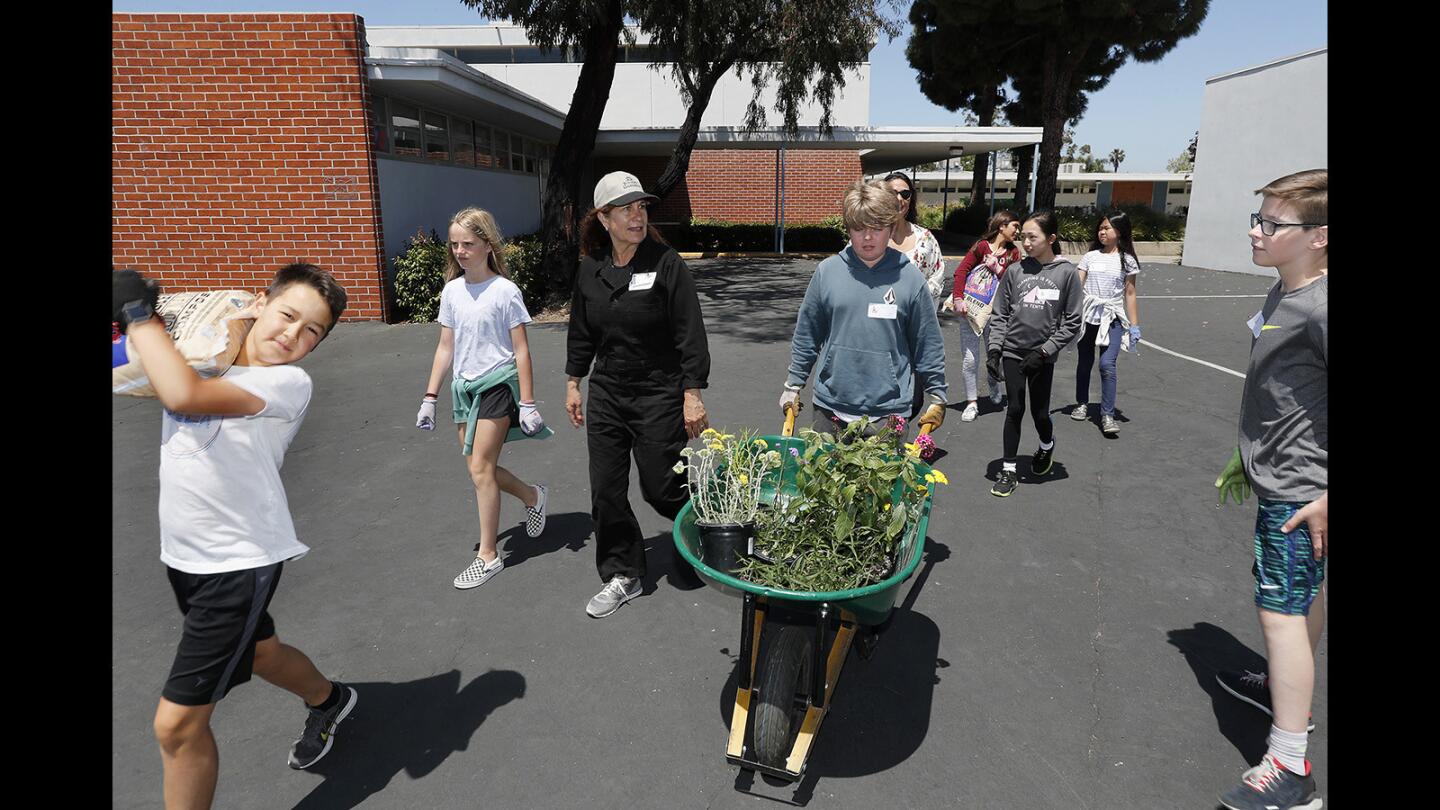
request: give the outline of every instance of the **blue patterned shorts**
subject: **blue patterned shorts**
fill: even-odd
[[[1256,581],[1255,602],[1258,608],[1282,614],[1307,616],[1324,580],[1325,560],[1315,560],[1309,528],[1303,523],[1287,535],[1280,529],[1305,503],[1260,500],[1254,538],[1255,561],[1252,570]]]

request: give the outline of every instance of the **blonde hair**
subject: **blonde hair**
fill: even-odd
[[[1254,193],[1284,201],[1291,206],[1302,221],[1310,223],[1328,224],[1328,169],[1313,169],[1294,173],[1274,180]]]
[[[843,202],[843,221],[847,230],[872,229],[882,229],[896,226],[900,218],[900,208],[896,195],[879,182],[858,181],[846,191]]]
[[[503,256],[503,237],[493,216],[485,210],[474,207],[468,207],[455,214],[449,222],[450,226],[458,225],[477,236],[489,246],[488,266],[493,272],[508,279],[510,277]],[[464,274],[464,270],[459,264],[449,246],[448,228],[447,226],[446,245],[446,265],[445,278],[447,282]]]

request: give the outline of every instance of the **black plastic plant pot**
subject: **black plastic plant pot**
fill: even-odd
[[[701,559],[705,564],[718,571],[729,574],[738,570],[743,559],[752,553],[756,526],[752,523],[741,524],[727,523],[725,524],[697,524],[702,554]]]

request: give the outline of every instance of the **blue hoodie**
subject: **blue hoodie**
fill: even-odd
[[[846,414],[876,417],[910,412],[913,399],[913,379],[918,374],[923,390],[946,396],[943,342],[934,304],[922,273],[904,254],[890,247],[872,269],[866,266],[848,245],[838,254],[822,261],[813,275],[801,305],[792,342],[792,358],[786,384],[796,388],[804,385],[818,357],[820,362],[815,384],[814,402],[821,407]]]

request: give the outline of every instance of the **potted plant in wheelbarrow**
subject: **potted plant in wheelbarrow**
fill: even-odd
[[[738,436],[710,428],[700,435],[704,446],[697,448],[686,447],[681,450],[682,459],[675,465],[674,472],[685,475],[700,538],[702,562],[719,571],[732,574],[753,550],[757,515],[761,504],[762,484],[768,472],[781,466],[781,455],[763,439],[743,429]]]
[[[853,589],[882,581],[895,571],[897,546],[924,506],[930,484],[948,484],[943,473],[918,466],[910,460],[923,448],[906,444],[904,454],[897,454],[897,438],[887,433],[863,438],[859,422],[852,424],[839,439],[807,429],[799,434],[805,446],[788,448],[782,475],[790,478],[793,469],[794,490],[777,498],[773,508],[760,513],[753,557],[743,562],[739,575],[756,584],[793,591],[826,592]]]

